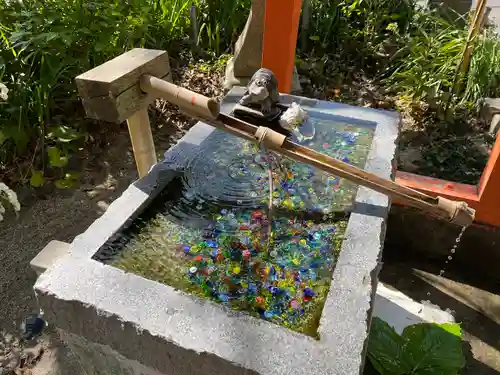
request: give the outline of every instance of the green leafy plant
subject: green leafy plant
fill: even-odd
[[[450,23],[442,18],[434,11],[419,13],[414,17],[411,32],[404,37],[404,46],[398,50],[393,60],[394,67],[390,75],[386,80],[393,89],[411,96],[416,101],[423,99],[433,103],[441,99],[444,93],[450,93],[457,67],[460,61],[467,36],[467,30]]]
[[[438,10],[416,11],[407,34],[399,35],[401,46],[392,57],[389,65],[385,72],[385,82],[395,92],[410,96],[415,101],[425,101],[438,111],[447,110],[453,112],[457,107],[464,106],[477,110],[483,98],[497,94],[500,81],[500,41],[488,28],[472,41],[473,52],[469,70],[465,77],[457,77],[457,70],[462,58],[466,43],[468,31],[466,26],[459,18],[455,22],[443,17]],[[457,87],[464,87],[456,93],[457,79],[464,79],[465,84]]]
[[[311,43],[303,53],[331,53],[340,54],[364,68],[372,66],[378,70],[377,63],[387,59],[387,55],[392,53],[397,35],[406,33],[415,12],[415,1],[409,0],[311,0],[311,17],[308,32]]]
[[[251,0],[198,0],[196,3],[198,10],[200,27],[199,34],[200,41],[218,56],[223,53],[228,52],[234,42],[243,28],[247,19],[251,5]]]
[[[36,186],[54,180],[47,168],[57,169],[55,180],[68,172],[61,165],[81,149],[88,138],[86,123],[74,82],[74,77],[134,47],[165,49],[174,57],[187,48],[186,40],[192,36],[190,8],[196,6],[199,29],[199,46],[213,58],[229,51],[245,24],[252,0],[46,0],[0,1],[0,120],[0,173],[18,164],[27,169],[18,172],[18,179]],[[397,95],[409,96],[415,101],[424,100],[437,109],[459,106],[477,109],[483,97],[497,94],[500,79],[499,42],[488,29],[473,41],[474,47],[469,73],[464,78],[462,91],[453,96],[451,90],[467,32],[462,18],[458,23],[449,17],[443,18],[440,13],[419,9],[413,0],[311,0],[309,29],[299,31],[305,33],[309,42],[300,53],[306,58],[313,57],[315,75],[322,76],[328,65],[335,64],[342,79],[357,71],[381,79]],[[220,66],[228,59],[224,54],[214,65]],[[20,159],[30,161],[19,164]],[[54,147],[59,151],[59,160]]]
[[[44,184],[45,180],[44,174],[43,171],[41,171],[33,170],[29,181],[31,186],[36,188],[40,187]]]
[[[78,0],[37,0],[11,1],[0,0],[0,115],[0,171],[20,158],[28,158],[30,171],[19,171],[21,181],[28,175],[33,186],[40,186],[47,167],[61,168],[86,139],[84,115],[73,80],[77,75],[134,47],[165,49],[173,56],[184,46],[183,42],[190,34],[189,8],[195,4],[199,10],[198,17],[203,27],[200,43],[203,47],[218,51],[227,50],[237,34],[243,27],[249,10],[250,0],[226,2],[209,0],[135,0],[130,1]]]
[[[479,35],[474,42],[474,48],[469,70],[465,80],[465,86],[462,98],[460,102],[462,104],[470,103],[474,106],[478,107],[484,97],[497,97],[500,93],[500,41],[496,36],[493,31],[488,28]]]
[[[402,335],[397,334],[387,323],[378,318],[373,318],[368,346],[368,357],[375,370],[382,375],[433,375],[437,374],[448,375],[457,375],[464,366],[465,362],[461,347],[462,332],[459,324],[448,323],[444,324],[425,323],[413,325],[404,329]]]

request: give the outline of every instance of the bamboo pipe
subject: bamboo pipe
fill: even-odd
[[[275,151],[297,161],[304,162],[330,174],[347,179],[358,184],[400,200],[413,207],[417,208],[434,216],[461,226],[467,226],[473,223],[475,211],[463,202],[457,202],[441,197],[433,197],[390,181],[351,165],[290,141],[283,135],[266,127],[252,125],[246,122],[219,112],[219,104],[214,100],[154,77],[146,75],[141,78],[141,89],[146,92],[160,96],[177,105],[189,116],[232,134],[253,142],[263,143],[268,149]]]

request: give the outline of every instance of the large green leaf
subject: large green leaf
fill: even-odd
[[[404,352],[406,361],[413,364],[412,373],[421,375],[434,374],[451,374],[455,375],[465,364],[465,360],[461,348],[461,330],[459,324],[445,324],[441,325],[424,323],[407,327],[403,332],[402,336],[407,342]]]
[[[369,338],[368,351],[368,356],[373,366],[383,375],[387,374],[402,375],[408,373],[411,367],[405,365],[403,352],[405,345],[405,340],[395,332],[395,330],[384,321],[376,317],[372,321],[371,330]]]
[[[33,171],[30,180],[30,184],[31,186],[36,188],[41,186],[44,184],[45,180],[43,173],[43,171]]]
[[[64,154],[62,152],[59,148],[55,147],[49,147],[47,152],[49,158],[49,162],[52,167],[58,167],[62,168],[66,166],[68,163],[68,157]]]
[[[372,323],[368,346],[368,356],[372,364],[381,375],[457,375],[465,363],[461,347],[462,332],[459,324],[443,324],[425,323],[413,325],[406,328],[400,337],[387,323],[375,317]]]

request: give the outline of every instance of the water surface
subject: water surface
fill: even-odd
[[[348,219],[347,212],[354,199],[357,187],[345,180],[330,176],[305,164],[295,162],[277,155],[268,155],[248,142],[216,130],[202,143],[200,152],[189,160],[181,176],[170,183],[137,220],[113,242],[101,249],[99,258],[117,267],[169,285],[188,293],[215,301],[235,310],[240,310],[306,334],[315,336]],[[353,125],[342,121],[332,121],[331,117],[318,113],[310,113],[311,117],[303,133],[313,138],[295,141],[323,153],[360,167],[364,166],[373,136],[374,127]],[[268,229],[268,168],[271,163],[274,180],[272,233]]]

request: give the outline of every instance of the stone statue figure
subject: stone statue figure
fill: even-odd
[[[245,92],[242,98],[239,102],[240,105],[256,109],[262,113],[262,115],[267,116],[276,110],[276,106],[279,101],[278,83],[274,74],[270,69],[261,68],[255,72],[246,88]]]

